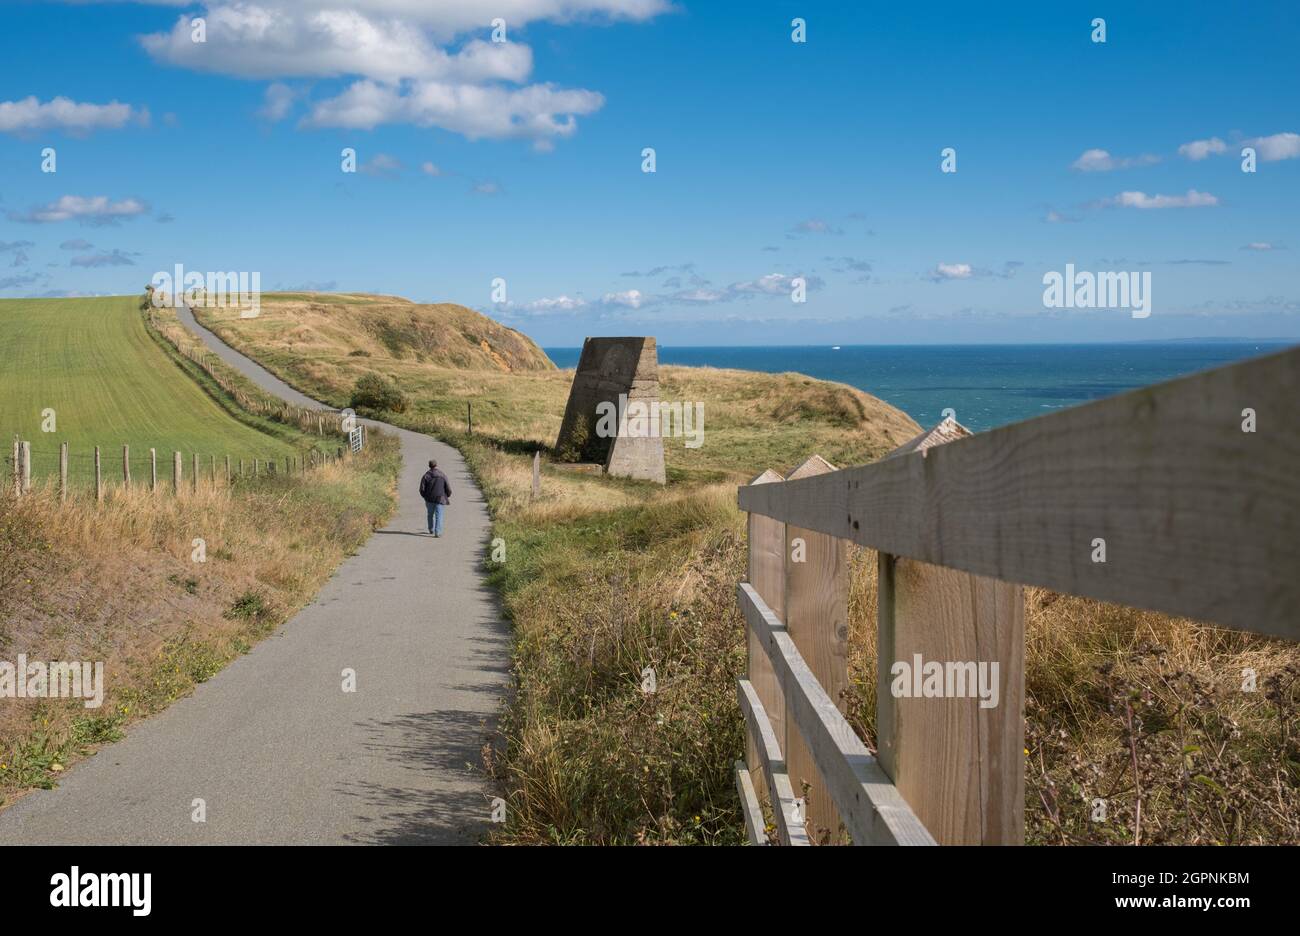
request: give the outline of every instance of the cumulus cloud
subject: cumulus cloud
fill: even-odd
[[[1211,155],[1223,154],[1227,149],[1226,143],[1218,137],[1214,137],[1204,140],[1196,140],[1180,145],[1178,149],[1178,155],[1193,161],[1201,161]]]
[[[1071,169],[1082,172],[1094,172],[1107,171],[1149,165],[1159,162],[1159,157],[1149,154],[1134,157],[1116,158],[1104,149],[1088,149],[1071,165]]]
[[[1214,206],[1218,204],[1217,196],[1190,189],[1183,195],[1165,195],[1161,194],[1151,195],[1138,191],[1126,191],[1103,201],[1102,204],[1120,207],[1131,207],[1145,210],[1152,209],[1197,207]]]
[[[509,40],[512,33],[529,23],[544,20],[562,24],[585,19],[645,21],[672,8],[668,0],[498,0],[489,13],[471,2],[434,3],[418,0],[202,0],[207,35],[203,44],[191,41],[191,13],[180,15],[169,30],[139,37],[153,59],[180,67],[277,82],[268,89],[263,115],[272,120],[284,119],[295,98],[281,78],[355,78],[341,93],[313,102],[299,127],[366,129],[393,122],[445,129],[472,139],[525,137],[540,151],[551,150],[554,139],[572,135],[578,118],[600,109],[605,99],[598,92],[563,88],[547,83],[528,84],[534,65],[531,47]],[[487,41],[490,17],[500,17],[507,23],[506,41]]]
[[[971,265],[966,263],[938,263],[934,269],[927,277],[936,282],[955,279],[970,279],[974,273]]]
[[[1268,242],[1252,242],[1239,249],[1262,252],[1286,249],[1284,246]]]
[[[93,225],[105,225],[116,224],[120,219],[133,217],[148,212],[148,206],[140,200],[130,198],[114,201],[105,196],[87,197],[66,195],[44,206],[35,207],[26,212],[9,211],[8,216],[10,220],[26,223],[52,223],[74,220]]]
[[[520,308],[528,314],[568,313],[576,312],[588,306],[587,301],[580,297],[571,297],[567,295],[561,295],[556,297],[545,297],[523,304]]]
[[[55,129],[80,135],[103,129],[119,129],[130,123],[145,125],[150,121],[148,109],[136,109],[115,100],[105,104],[82,103],[60,96],[43,103],[33,95],[20,100],[0,102],[0,132],[19,133]]]
[[[1300,134],[1287,132],[1264,137],[1256,137],[1244,141],[1244,145],[1251,146],[1255,148],[1261,160],[1267,162],[1296,158],[1300,158]]]
[[[444,175],[443,170],[431,161],[424,161],[420,167],[420,171],[424,174],[433,177],[438,177]]]

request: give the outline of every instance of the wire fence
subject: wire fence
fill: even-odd
[[[292,454],[267,457],[266,453],[199,453],[135,446],[99,447],[97,463],[95,449],[72,451],[66,443],[58,447],[36,446],[16,438],[4,454],[4,478],[19,495],[46,481],[54,482],[64,494],[76,490],[92,490],[100,496],[110,488],[126,486],[143,489],[174,490],[193,490],[197,485],[221,486],[263,478],[298,475],[317,467],[341,461],[347,449],[338,445],[333,452],[305,446]]]

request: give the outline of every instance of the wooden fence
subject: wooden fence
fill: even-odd
[[[346,451],[340,445],[333,454],[312,449],[296,455],[266,459],[250,458],[247,467],[244,458],[232,459],[231,455],[202,455],[191,452],[188,486],[191,491],[197,491],[201,484],[231,486],[234,481],[247,478],[273,477],[278,474],[293,475],[343,460]],[[102,500],[111,481],[105,477],[105,468],[99,445],[87,453],[70,453],[68,443],[62,442],[58,451],[58,489],[60,500],[66,500],[71,489],[69,467],[71,457],[85,459],[87,472],[93,470],[93,488],[95,501]],[[152,492],[159,489],[158,457],[156,448],[147,448],[147,459],[143,460],[133,479],[131,447],[124,443],[121,448],[120,483],[121,488],[145,487]],[[13,492],[20,497],[29,493],[32,485],[32,448],[30,442],[14,438],[10,460]],[[170,491],[179,495],[186,486],[183,454],[173,450],[170,471]],[[84,486],[90,487],[92,478],[87,476]]]
[[[746,761],[735,768],[750,841],[766,843],[766,807],[781,844],[844,841],[856,844],[1021,844],[1024,836],[1024,585],[1033,585],[1291,640],[1300,639],[1300,349],[1293,349],[975,435],[949,420],[873,464],[838,471],[815,456],[785,479],[770,469],[739,491],[739,505],[749,513],[749,572],[737,595],[747,625],[748,671],[737,687],[747,729]],[[870,753],[843,716],[848,675],[846,542],[878,550],[877,752]],[[995,705],[971,691],[982,664],[997,664]],[[913,692],[929,664],[939,664],[941,699]]]

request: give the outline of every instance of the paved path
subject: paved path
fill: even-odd
[[[486,828],[491,807],[475,769],[507,679],[509,638],[493,594],[481,580],[481,558],[489,527],[486,505],[457,451],[425,435],[388,427],[401,438],[403,455],[399,506],[391,521],[341,566],[309,606],[197,690],[67,772],[56,790],[31,792],[0,814],[0,845],[20,843],[470,843]],[[454,492],[443,538],[428,537],[418,482],[431,456],[448,472]],[[267,389],[299,405],[318,405],[219,341],[182,310],[182,319],[226,360]],[[343,668],[357,671],[357,692],[341,691]],[[192,822],[193,799],[206,801],[207,823]]]

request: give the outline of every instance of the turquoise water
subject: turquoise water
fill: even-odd
[[[1052,345],[846,346],[834,351],[829,347],[659,347],[660,363],[780,372],[791,371],[855,386],[900,408],[925,427],[941,420],[945,407],[955,410],[957,420],[973,430],[984,430],[1287,347],[1284,343],[1231,342]],[[574,367],[580,348],[546,348],[546,352],[559,367]]]

